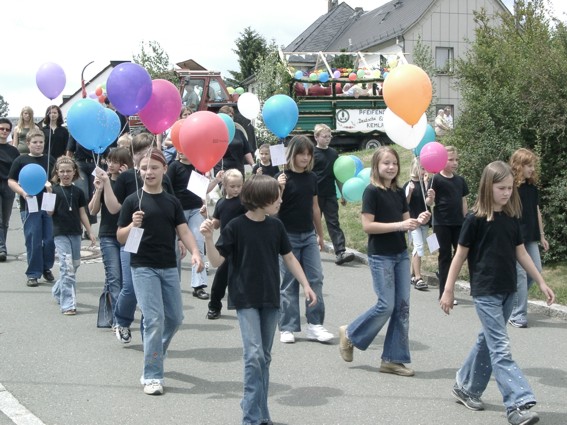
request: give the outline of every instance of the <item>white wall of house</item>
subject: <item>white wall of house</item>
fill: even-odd
[[[103,70],[100,74],[95,77],[86,84],[87,94],[95,91],[97,86],[101,84],[105,84],[110,74],[113,69],[113,67],[109,65],[108,67]],[[82,95],[80,90],[61,105],[61,109],[65,118],[72,104],[78,100],[82,99]],[[80,84],[78,88],[80,89]]]

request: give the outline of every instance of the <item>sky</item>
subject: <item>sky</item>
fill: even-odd
[[[37,71],[44,62],[52,62],[62,66],[66,76],[66,86],[62,94],[72,94],[80,88],[81,71],[87,63],[94,61],[84,73],[87,81],[107,66],[111,60],[130,60],[140,52],[142,42],[157,41],[173,63],[193,59],[208,69],[221,71],[224,75],[229,70],[238,70],[237,55],[233,52],[235,41],[246,27],[251,27],[268,41],[275,40],[276,44],[286,46],[314,21],[327,11],[328,0],[218,0],[208,3],[161,0],[150,3],[118,0],[101,0],[89,3],[79,0],[60,0],[45,3],[38,0],[9,1],[2,8],[4,17],[2,24],[4,55],[0,61],[0,93],[10,105],[9,116],[17,116],[25,105],[33,107],[35,117],[41,117],[51,102],[38,90],[35,79]],[[371,10],[387,2],[386,0],[345,0],[350,6]],[[565,0],[551,0],[557,4],[556,15],[567,11]],[[61,96],[52,103],[61,104]],[[514,0],[505,0],[505,4],[512,4]],[[87,4],[93,5],[87,10]]]

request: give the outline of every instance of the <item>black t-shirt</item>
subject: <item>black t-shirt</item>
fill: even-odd
[[[184,164],[177,160],[171,163],[168,168],[167,173],[174,191],[174,195],[179,199],[184,210],[198,209],[202,207],[203,203],[202,199],[197,195],[187,189],[187,186],[192,172],[195,172],[195,167],[191,164]]]
[[[408,205],[410,216],[412,218],[418,218],[419,214],[430,209],[426,206],[423,194],[422,187],[419,180],[411,180],[414,184],[414,188],[411,195]],[[410,182],[409,181],[404,184],[403,188],[404,194],[408,194],[408,186]]]
[[[0,181],[7,181],[8,177],[12,164],[16,158],[20,157],[20,153],[17,148],[7,143],[0,143]]]
[[[402,189],[390,190],[382,189],[372,185],[368,185],[363,193],[362,206],[362,213],[365,213],[374,215],[374,222],[386,223],[399,222],[403,221],[403,214],[408,212],[408,206],[404,193]],[[369,234],[368,239],[368,255],[395,255],[400,253],[407,249],[405,236],[405,232],[401,231],[378,234]]]
[[[280,171],[279,167],[269,164],[271,165],[265,165],[257,163],[253,167],[252,174],[256,174],[258,169],[261,168],[262,170],[262,174],[265,175],[275,177]]]
[[[105,204],[104,199],[104,192],[101,195],[101,219],[99,229],[99,237],[111,237],[116,238],[117,225],[119,213],[111,214]],[[110,184],[112,188],[114,188],[116,181],[111,179],[110,180]]]
[[[317,178],[313,172],[307,172],[297,173],[287,169],[284,173],[286,176],[286,183],[282,198],[282,203],[277,217],[282,221],[287,231],[291,233],[306,233],[314,230],[313,215],[313,197],[318,195]]]
[[[246,209],[241,203],[239,197],[234,197],[229,199],[225,198],[221,198],[216,204],[213,214],[213,218],[220,220],[220,230],[222,231],[231,220],[241,215],[246,213]]]
[[[489,222],[483,217],[476,217],[471,213],[467,214],[460,233],[459,245],[469,248],[468,261],[472,296],[480,296],[516,292],[516,246],[523,244],[519,219],[509,217],[503,212],[494,213],[494,220]]]
[[[539,241],[541,238],[537,212],[539,203],[539,193],[537,187],[528,183],[524,183],[518,187],[518,191],[522,205],[521,228],[524,242],[528,242]]]
[[[244,176],[244,167],[245,161],[244,156],[249,153],[251,153],[250,147],[245,135],[240,129],[236,128],[235,135],[232,141],[229,145],[221,161],[215,166],[215,170],[219,170],[221,169],[226,170],[234,168],[240,170]]]
[[[74,157],[75,161],[80,162],[93,162],[97,155],[92,150],[88,150],[79,143],[70,135],[67,145],[67,151],[72,152]]]
[[[435,191],[435,203],[433,213],[433,225],[459,226],[462,225],[464,219],[463,212],[463,203],[462,198],[469,194],[469,189],[463,177],[455,174],[452,178],[447,178],[440,174],[435,174],[430,185]]]
[[[26,165],[31,164],[37,164],[41,166],[47,173],[47,167],[48,163],[47,159],[47,155],[43,155],[38,157],[27,155],[21,155],[15,159],[10,170],[8,178],[19,182],[19,175],[21,171]],[[26,211],[27,207],[26,200],[20,195],[20,211]],[[41,205],[45,188],[43,191],[35,195],[38,203],[38,207],[41,208]],[[49,168],[50,172],[54,169],[55,159],[51,156],[49,164]]]
[[[143,181],[138,171],[134,169],[128,169],[119,175],[114,186],[114,193],[119,203],[122,204],[128,195],[135,193],[143,187]],[[163,178],[162,187],[167,193],[174,194],[169,177],[165,174]]]
[[[141,226],[144,230],[137,253],[131,255],[131,267],[170,268],[177,267],[175,250],[176,236],[176,227],[186,222],[183,210],[179,201],[176,197],[163,191],[158,194],[150,194],[141,190],[136,194],[132,194],[127,197],[122,205],[118,221],[118,227],[127,227],[132,221],[133,212],[139,211],[139,199],[141,195],[141,210],[145,212]]]
[[[62,126],[57,126],[53,131],[49,125],[44,125],[42,129],[45,137],[45,146],[44,151],[47,155],[48,151],[52,157],[56,159],[65,154],[69,138],[69,133],[67,128]]]
[[[233,309],[270,307],[275,308],[280,308],[280,290],[279,255],[284,255],[291,252],[291,246],[283,224],[277,219],[267,216],[264,221],[259,222],[251,220],[245,215],[241,215],[233,220],[224,228],[216,245],[219,252],[228,262],[228,286],[230,295],[228,307]]]
[[[318,185],[318,197],[329,197],[336,198],[335,178],[333,166],[338,157],[338,154],[335,149],[331,148],[323,149],[316,147],[314,149],[314,166],[312,171],[316,174]]]
[[[80,215],[80,207],[86,208],[87,204],[86,198],[82,190],[73,184],[69,186],[54,185],[52,191],[56,196],[54,212],[52,216],[53,222],[53,232],[54,236],[71,235],[82,235],[82,227]]]

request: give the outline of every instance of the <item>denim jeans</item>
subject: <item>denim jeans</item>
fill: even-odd
[[[113,307],[115,306],[122,287],[122,276],[120,256],[120,250],[121,246],[116,237],[106,236],[100,236],[100,247],[104,266],[105,276],[105,286],[107,286],[110,293],[111,303]]]
[[[24,210],[20,214],[23,225],[28,265],[26,272],[27,278],[40,278],[45,270],[51,270],[54,264],[55,248],[52,217],[45,211],[42,210],[31,214]]]
[[[511,319],[521,324],[527,324],[528,302],[528,293],[529,289],[533,283],[533,279],[529,276],[519,263],[516,263],[517,279],[517,291],[515,295],[515,306],[511,315]],[[538,243],[534,241],[535,242],[528,242],[524,244],[527,251],[539,272],[541,273],[542,267]]]
[[[200,226],[204,220],[203,216],[199,213],[200,209],[192,209],[190,210],[184,210],[184,214],[189,228],[195,239],[202,259],[204,261],[205,242],[204,238],[200,232]],[[205,267],[201,272],[197,272],[197,267],[192,267],[191,278],[191,288],[207,287],[207,273]],[[178,270],[181,271],[181,260],[178,254],[177,257]],[[187,256],[191,256],[189,252]]]
[[[394,255],[369,255],[368,259],[373,282],[373,288],[378,298],[374,306],[354,320],[347,328],[347,334],[353,345],[361,350],[366,350],[375,338],[384,325],[389,321],[381,359],[386,362],[403,363],[411,363],[411,358],[409,348],[410,276],[409,260],[407,251]]]
[[[52,288],[52,294],[60,306],[62,312],[76,308],[76,272],[80,264],[81,235],[61,235],[54,238],[55,247],[60,263],[60,269],[59,278]]]
[[[271,360],[271,351],[280,311],[275,308],[257,308],[237,309],[237,315],[239,322],[243,346],[244,374],[244,393],[241,402],[241,406],[243,413],[242,425],[254,425],[270,421],[268,406],[269,380],[269,371]]]
[[[330,197],[324,197],[318,196],[318,202],[321,212],[324,217],[328,232],[332,242],[335,254],[338,254],[345,251],[345,238],[344,233],[340,227],[339,216],[339,208],[336,196]]]
[[[162,269],[145,267],[132,267],[132,275],[136,296],[143,314],[143,336],[144,364],[141,384],[148,383],[152,380],[158,380],[163,384],[164,372],[163,362],[169,345],[174,335],[183,321],[183,310],[180,284],[177,269],[173,268]]]
[[[6,241],[12,209],[15,197],[15,193],[9,188],[7,181],[1,180],[0,183],[0,253],[7,253]]]
[[[132,274],[132,270],[130,266],[131,253],[124,251],[124,246],[120,246],[120,258],[122,274],[122,287],[118,296],[114,308],[114,317],[116,324],[122,327],[130,327],[134,320],[137,303],[136,295],[134,290]]]
[[[304,233],[287,233],[292,247],[292,252],[299,262],[303,269],[312,289],[317,296],[317,304],[309,308],[307,301],[305,301],[307,323],[317,325],[322,325],[324,321],[325,311],[322,288],[323,284],[323,277],[320,253],[316,233],[313,231]],[[288,269],[280,256],[280,271],[282,278],[280,294],[281,302],[279,326],[280,331],[284,331],[299,332],[301,330],[300,321],[299,290],[300,284]]]
[[[503,397],[504,404],[508,411],[535,401],[535,397],[530,386],[519,367],[512,358],[509,339],[507,332],[507,322],[510,316],[515,300],[514,293],[473,297],[476,311],[482,326],[475,345],[472,349],[461,368],[457,371],[456,381],[465,393],[478,397],[482,395],[488,384],[493,371],[499,389]]]

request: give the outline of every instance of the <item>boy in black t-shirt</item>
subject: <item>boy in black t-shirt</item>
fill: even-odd
[[[215,247],[213,240],[213,220],[206,220],[201,227],[201,231],[205,237],[208,255],[212,265],[218,267],[224,262],[228,263],[229,273],[229,308],[236,309],[244,348],[244,392],[241,404],[243,412],[243,423],[271,423],[267,402],[269,382],[269,370],[273,340],[279,317],[280,295],[279,258],[280,254],[287,267],[302,286],[309,305],[313,307],[318,301],[299,263],[293,254],[286,231],[280,220],[269,216],[277,213],[281,204],[281,197],[278,182],[270,176],[254,175],[244,184],[241,194],[241,201],[248,211],[244,214],[230,221],[222,231]]]

